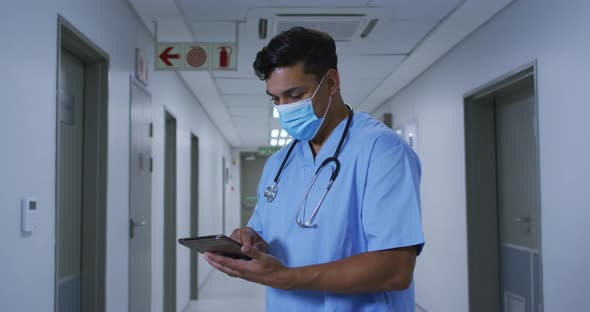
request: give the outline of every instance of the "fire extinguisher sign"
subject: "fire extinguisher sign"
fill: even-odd
[[[237,56],[236,45],[231,43],[215,43],[211,45],[212,47],[212,59],[211,70],[236,70],[237,68],[236,64]]]
[[[237,48],[235,43],[213,43],[191,42],[186,43],[180,42],[174,43],[157,43],[156,54],[155,70],[175,70],[182,71],[203,70],[214,71],[237,70]]]

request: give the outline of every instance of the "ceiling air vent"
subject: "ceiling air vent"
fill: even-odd
[[[350,41],[362,31],[361,27],[365,24],[366,16],[365,14],[277,14],[273,19],[273,31],[274,35],[278,34],[291,28],[296,26],[300,26],[325,32],[329,34],[337,41]]]

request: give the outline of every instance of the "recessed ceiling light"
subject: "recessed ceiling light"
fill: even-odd
[[[292,142],[292,139],[290,138],[286,140],[286,144],[288,144]]]
[[[279,118],[279,114],[277,109],[273,107],[273,118]]]
[[[271,139],[270,141],[270,145],[273,146],[277,146],[277,139]]]
[[[286,130],[282,129],[280,132],[280,136],[283,138],[284,138],[288,136],[288,132],[287,134]]]
[[[279,130],[277,129],[272,129],[271,132],[271,137],[273,138],[277,138],[279,135]]]
[[[280,146],[284,146],[285,144],[285,139],[279,139],[278,141],[278,145]]]

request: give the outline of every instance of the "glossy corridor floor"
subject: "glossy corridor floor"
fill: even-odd
[[[235,279],[227,276],[225,274],[215,270],[211,274],[199,294],[200,300],[191,302],[189,309],[184,312],[234,312],[238,311],[251,312],[265,312],[265,287],[239,279]],[[418,306],[417,306],[415,312],[426,312]]]
[[[223,273],[216,270],[212,272],[207,281],[200,291],[199,296],[200,300],[191,302],[190,307],[186,312],[234,312],[238,311],[253,312],[265,312],[265,290],[264,286],[259,285],[242,280],[229,277]]]

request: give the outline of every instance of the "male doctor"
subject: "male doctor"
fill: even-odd
[[[253,66],[257,75],[266,82],[266,92],[279,112],[281,125],[294,139],[290,144],[270,157],[265,165],[258,189],[258,203],[247,227],[234,230],[232,238],[243,243],[242,252],[253,259],[249,261],[233,259],[209,253],[204,258],[215,268],[229,275],[267,286],[266,305],[268,311],[415,311],[413,276],[415,262],[424,244],[421,221],[419,187],[421,172],[419,159],[410,147],[394,132],[366,113],[356,112],[342,100],[335,42],[328,34],[300,27],[295,27],[276,36],[257,55]]]

